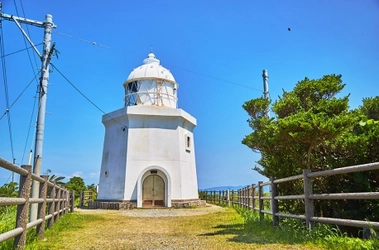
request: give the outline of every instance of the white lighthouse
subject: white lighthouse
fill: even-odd
[[[193,206],[202,204],[198,197],[198,189],[195,158],[193,131],[196,125],[196,119],[181,109],[177,109],[177,93],[178,85],[170,71],[160,65],[160,61],[156,58],[154,54],[150,53],[141,66],[134,69],[123,85],[125,89],[125,103],[123,108],[104,115],[102,121],[105,127],[105,134],[98,196],[96,207],[103,208],[158,207],[172,207]]]

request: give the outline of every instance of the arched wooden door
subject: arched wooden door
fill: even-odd
[[[163,207],[165,203],[165,184],[162,178],[158,175],[151,175],[147,177],[146,177],[143,183],[142,191],[143,207]]]

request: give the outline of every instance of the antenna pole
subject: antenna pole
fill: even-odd
[[[265,69],[264,68],[262,76],[263,78],[264,95],[264,98],[269,99],[268,81],[268,71]],[[270,118],[270,114],[269,109],[270,111],[269,106],[266,111],[266,113],[265,111],[267,117]]]

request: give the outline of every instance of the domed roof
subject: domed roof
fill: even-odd
[[[158,78],[161,79],[171,82],[175,82],[175,80],[173,76],[169,70],[165,68],[160,65],[160,60],[157,59],[153,53],[149,53],[147,58],[143,61],[144,64],[133,70],[129,75],[125,83],[126,84],[132,81],[146,79]]]

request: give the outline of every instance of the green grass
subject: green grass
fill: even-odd
[[[79,230],[84,229],[85,225],[91,222],[96,221],[99,223],[106,220],[100,216],[89,214],[69,213],[62,217],[56,222],[52,228],[45,230],[45,235],[44,240],[38,240],[37,238],[27,243],[26,250],[60,249],[61,244],[63,244],[61,235],[62,236],[68,233],[74,233]]]
[[[134,239],[138,239],[147,232],[153,238],[149,239],[153,241],[160,237],[164,237],[181,247],[190,242],[198,241],[209,249],[217,249],[221,247],[228,249],[307,249],[314,248],[319,249],[368,250],[379,249],[379,240],[365,240],[349,237],[330,225],[316,224],[312,231],[307,231],[304,224],[301,220],[287,219],[280,220],[280,227],[274,228],[268,215],[263,221],[259,221],[259,214],[250,210],[227,208],[221,212],[199,216],[174,218],[150,218],[128,217],[115,212],[110,212],[106,214],[94,214],[90,212],[82,213],[71,213],[67,214],[54,224],[53,228],[45,230],[45,240],[37,240],[35,229],[27,230],[27,244],[26,249],[99,249],[100,245],[117,247],[124,246],[130,246],[134,249],[140,249]],[[15,222],[15,207],[10,207],[7,211],[0,214],[0,233],[13,229]],[[13,249],[13,238],[0,244],[0,249]],[[155,224],[161,225],[153,232],[150,226]],[[185,239],[184,243],[179,243],[181,238]]]
[[[62,232],[69,231],[73,231],[81,229],[85,223],[95,220],[99,220],[98,216],[92,215],[85,215],[73,213],[69,213],[62,217],[61,217],[59,221],[54,224],[53,228],[49,229],[46,226],[45,233],[45,238],[58,238],[55,236]],[[6,207],[2,207],[0,214],[0,234],[11,230],[15,228],[16,218],[16,206],[8,206]],[[37,238],[36,228],[34,227],[27,231],[26,249],[50,249],[48,248],[42,248],[39,246],[40,242]],[[14,239],[12,238],[0,243],[0,250],[4,250],[13,249]]]
[[[244,219],[245,228],[249,235],[253,235],[258,242],[265,242],[269,243],[274,242],[292,244],[302,244],[318,246],[326,249],[345,250],[372,250],[379,249],[379,240],[375,239],[365,240],[357,238],[352,238],[338,230],[338,228],[323,224],[316,224],[314,228],[310,231],[307,230],[303,221],[292,219],[281,219],[279,228],[274,228],[271,219],[266,218],[262,221],[260,221],[258,212],[242,209],[236,209]]]
[[[14,229],[16,221],[16,206],[3,206],[5,207],[0,207],[1,211],[0,212],[0,233],[3,233],[11,230]],[[13,248],[13,242],[14,242],[13,238],[12,238],[0,243],[0,250],[11,249]]]

